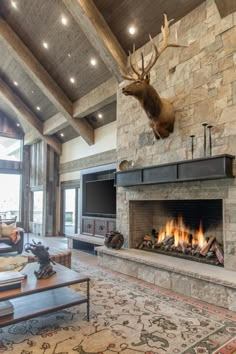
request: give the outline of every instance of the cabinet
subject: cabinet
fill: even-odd
[[[116,222],[112,220],[113,221],[108,221],[107,224],[107,232],[115,231],[116,229]]]
[[[116,223],[115,219],[99,218],[82,217],[82,233],[86,234],[100,237],[104,237],[105,236],[107,232],[114,231],[116,228]]]
[[[95,235],[104,236],[105,236],[105,235],[107,231],[107,227],[106,227],[107,222],[106,220],[102,220],[96,219],[95,222]]]
[[[82,232],[86,233],[87,234],[93,235],[94,233],[94,219],[92,218],[83,218],[82,221]]]

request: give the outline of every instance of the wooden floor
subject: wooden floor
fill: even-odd
[[[26,236],[25,241],[25,243],[29,241],[31,243],[33,239],[36,242],[42,242],[42,244],[49,247],[49,254],[50,252],[50,246],[58,248],[67,249],[67,238],[63,237],[42,237],[31,234],[29,234],[29,239],[28,241]],[[72,266],[74,261],[79,258],[80,262],[93,266],[96,266],[97,262],[97,256],[88,253],[73,249],[72,252]]]

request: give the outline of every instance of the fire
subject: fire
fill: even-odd
[[[202,224],[201,220],[200,223],[198,231],[196,233],[196,239],[193,239],[194,242],[191,243],[193,244],[198,244],[200,247],[201,248],[207,243],[204,237],[202,225]],[[196,243],[195,242],[196,240]]]
[[[203,222],[200,222],[199,229],[195,232],[193,236],[191,238],[191,229],[184,225],[184,224],[182,216],[179,216],[177,219],[173,219],[167,222],[164,228],[160,229],[158,236],[158,243],[160,243],[164,241],[166,237],[173,236],[174,236],[174,245],[175,247],[184,246],[190,243],[191,242],[193,246],[194,245],[199,245],[197,246],[203,247],[206,243],[203,232],[202,223]]]

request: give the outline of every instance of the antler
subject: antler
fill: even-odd
[[[160,47],[159,51],[151,36],[149,35],[150,40],[152,44],[153,51],[150,59],[149,62],[145,68],[144,63],[144,56],[142,52],[141,53],[141,58],[142,64],[141,68],[137,66],[135,55],[135,46],[133,49],[133,56],[135,60],[135,64],[134,65],[131,58],[131,54],[129,51],[129,61],[130,67],[133,72],[133,73],[126,75],[121,75],[124,79],[133,81],[136,80],[144,80],[145,76],[149,74],[150,71],[164,50],[168,47],[185,47],[184,45],[180,45],[176,43],[168,43],[169,34],[170,30],[169,29],[169,24],[174,20],[172,19],[168,21],[167,16],[168,15],[164,14],[164,27],[162,24],[161,29],[161,30],[163,38],[161,49]]]

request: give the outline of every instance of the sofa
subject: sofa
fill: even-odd
[[[0,218],[0,244],[2,243],[6,244],[12,248],[8,249],[10,248],[4,249],[0,249],[0,253],[12,252],[16,252],[19,254],[23,252],[24,242],[24,233],[23,229],[16,227],[16,218],[10,219],[4,219]]]

